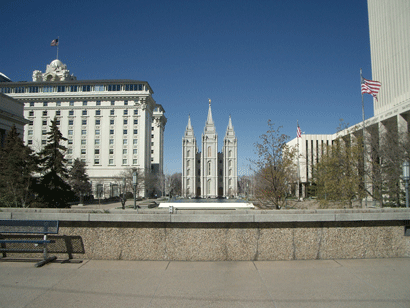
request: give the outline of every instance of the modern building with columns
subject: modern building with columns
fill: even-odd
[[[86,164],[86,169],[92,183],[94,196],[98,198],[106,198],[118,196],[124,173],[132,169],[138,170],[140,174],[147,172],[163,173],[164,130],[167,120],[164,115],[165,111],[161,105],[156,103],[152,96],[154,92],[147,81],[127,80],[79,80],[69,72],[66,65],[57,59],[51,62],[44,73],[37,70],[33,72],[33,82],[5,82],[0,84],[0,92],[12,98],[20,104],[24,104],[24,117],[29,121],[24,130],[24,142],[36,151],[40,151],[46,143],[47,135],[51,121],[55,118],[63,136],[69,140],[64,144],[67,148],[66,157],[70,166],[77,157]],[[139,191],[139,196],[146,196],[148,192],[143,189]]]
[[[238,193],[237,184],[237,140],[232,123],[231,117],[229,117],[228,125],[223,142],[222,152],[218,152],[218,137],[212,116],[211,105],[210,100],[208,114],[202,138],[202,152],[198,152],[198,147],[190,117],[188,118],[188,122],[182,142],[182,193],[184,197],[190,198],[197,197],[206,198],[229,197],[237,197]]]
[[[394,135],[403,136],[409,134],[410,106],[410,2],[406,0],[368,0],[368,9],[371,55],[372,80],[380,81],[382,85],[377,99],[373,99],[374,116],[364,121],[364,140],[377,139],[386,131],[391,131]],[[310,182],[313,165],[319,160],[324,145],[329,145],[338,137],[348,137],[363,136],[363,123],[359,123],[336,134],[322,135],[303,135],[290,141],[287,145],[298,147],[299,151],[299,161],[300,187],[296,189],[296,193],[303,197],[307,196],[307,187]],[[379,146],[384,146],[380,142]]]

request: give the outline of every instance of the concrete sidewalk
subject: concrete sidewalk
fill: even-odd
[[[410,258],[394,259],[327,260],[315,261],[199,262],[135,261],[119,261],[85,260],[80,263],[67,263],[55,262],[36,269],[33,262],[0,261],[0,307],[168,307],[366,307],[410,307]]]

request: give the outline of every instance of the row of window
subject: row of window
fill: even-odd
[[[87,131],[88,130],[85,129],[81,130],[81,135],[87,135]],[[101,130],[100,129],[96,129],[95,131],[95,135],[99,135],[101,134]],[[114,129],[110,129],[109,132],[110,135],[114,135],[115,134],[115,130]],[[128,133],[128,129],[123,129],[123,135],[127,135]],[[71,136],[73,135],[73,130],[68,130],[68,135]],[[138,130],[136,129],[134,129],[133,132],[134,135],[136,135],[138,134]],[[46,130],[43,130],[43,135],[47,134],[46,133]],[[30,136],[30,132],[32,132],[32,130],[28,130]]]
[[[111,84],[109,85],[71,85],[49,86],[30,86],[8,87],[0,87],[0,93],[35,93],[66,92],[101,92],[106,91],[110,92],[127,91],[141,91],[145,90],[144,84]]]
[[[99,158],[95,158],[94,161],[94,165],[101,165],[100,160]],[[122,161],[122,165],[128,165],[128,161],[127,159],[123,159]],[[114,165],[114,160],[109,158],[108,165]],[[132,162],[133,165],[137,165],[138,164],[138,160],[137,159],[133,159]],[[68,159],[68,163],[69,165],[73,164],[73,159]],[[85,158],[80,160],[84,163],[87,163]]]
[[[81,125],[87,125],[88,122],[87,119],[82,119],[81,121]],[[95,123],[96,126],[101,125],[101,120],[96,118]],[[70,119],[68,121],[68,125],[70,126],[74,125],[74,120]],[[42,125],[44,126],[48,125],[48,121],[46,120],[42,120]],[[123,119],[123,125],[128,125],[128,119]],[[115,119],[110,119],[110,125],[114,125],[115,123]],[[138,125],[138,119],[134,119],[133,122],[134,125]],[[29,121],[29,126],[32,126],[34,121],[32,120]],[[60,120],[56,120],[56,125],[60,125]],[[135,131],[137,130],[135,128],[134,132],[137,134]]]
[[[52,102],[43,101],[42,104],[43,107],[52,106],[48,104],[50,104],[54,103]],[[75,101],[71,101],[67,103],[69,104],[67,105],[72,106],[78,105],[79,104],[75,104]],[[90,102],[86,101],[82,101],[82,106],[88,106]],[[101,106],[101,101],[99,100],[97,101],[95,101],[95,106]],[[35,107],[36,103],[34,102],[30,102],[28,103],[30,107]],[[55,106],[62,106],[61,101],[57,101],[56,103],[55,101]],[[116,106],[116,101],[110,101],[110,105],[114,106],[115,104]],[[128,100],[126,100],[122,102],[126,107],[128,104]],[[37,104],[41,104],[42,103],[37,103]]]
[[[81,115],[85,116],[88,115],[88,110],[82,110],[82,111]],[[95,110],[95,114],[96,116],[100,116],[101,114],[101,110]],[[55,116],[61,116],[61,110],[56,110]],[[46,111],[42,111],[42,116],[48,116],[48,111],[44,110]],[[129,115],[129,113],[127,109],[123,110],[123,115]],[[74,116],[74,110],[69,110],[69,116]],[[110,110],[110,115],[115,115],[115,110],[113,109]],[[34,111],[30,110],[32,111],[29,111],[29,116],[34,116]],[[134,115],[138,115],[138,111],[136,108],[134,111]]]
[[[67,151],[67,155],[72,155],[73,151],[72,148],[68,148]],[[95,155],[99,155],[101,151],[99,150],[101,149],[94,149],[94,153]],[[128,153],[128,149],[122,149],[122,153],[123,155],[127,155]],[[86,149],[81,149],[81,155],[86,155],[87,152]],[[109,149],[109,155],[113,155],[114,153],[114,149]],[[133,149],[133,155],[137,155],[138,154],[138,150],[137,149]]]

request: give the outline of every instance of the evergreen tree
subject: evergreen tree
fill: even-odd
[[[91,190],[91,183],[89,182],[89,178],[86,172],[85,167],[85,163],[81,162],[80,159],[76,158],[74,162],[72,167],[69,173],[69,182],[74,192],[80,199],[80,204],[84,203],[83,202],[83,196],[88,194]]]
[[[29,147],[24,145],[23,140],[20,138],[14,125],[5,139],[4,147],[0,149],[0,205],[6,207],[10,206],[19,207],[27,207],[33,196],[32,190],[33,179],[33,175],[37,168],[35,155]]]
[[[64,157],[67,148],[60,144],[62,141],[66,141],[67,139],[63,137],[58,127],[56,118],[51,121],[50,130],[48,133],[47,143],[43,150],[39,153],[40,159],[40,166],[42,173],[40,184],[41,190],[39,195],[47,207],[66,207],[68,206],[67,202],[72,195],[70,186],[66,182],[68,179],[68,172],[66,166],[67,161]]]

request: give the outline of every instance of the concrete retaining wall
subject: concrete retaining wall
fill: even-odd
[[[292,260],[315,259],[410,257],[410,236],[404,236],[404,226],[409,225],[410,211],[405,209],[347,210],[285,211],[251,211],[222,213],[217,211],[209,213],[182,212],[175,214],[148,211],[137,214],[133,211],[117,213],[95,213],[91,212],[73,213],[54,210],[5,210],[0,213],[0,219],[60,219],[59,237],[64,239],[73,238],[80,239],[83,246],[83,253],[71,253],[70,257],[90,259],[159,260],[219,261],[230,260]],[[61,258],[67,258],[67,254],[57,254]]]

